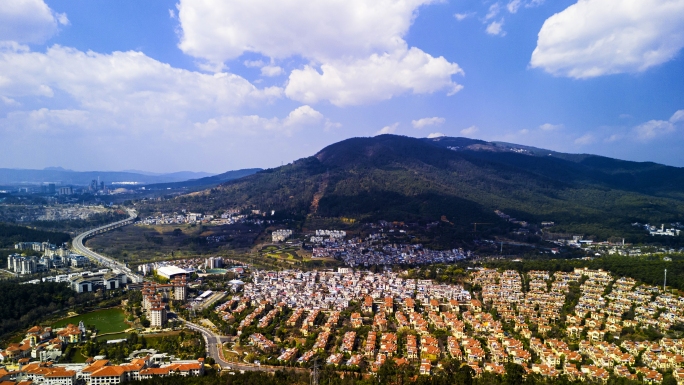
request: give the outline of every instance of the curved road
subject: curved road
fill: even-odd
[[[309,373],[309,370],[305,368],[301,368],[277,366],[261,365],[249,364],[242,362],[231,362],[225,361],[222,352],[222,344],[225,338],[204,327],[183,319],[182,318],[188,328],[199,332],[204,336],[208,356],[213,358],[218,365],[223,369],[229,370],[252,371],[260,371],[273,372],[284,369],[305,372]]]
[[[134,282],[140,282],[141,278],[130,270],[125,264],[97,253],[85,247],[84,242],[85,239],[103,230],[115,228],[137,218],[137,214],[135,210],[131,209],[127,209],[129,216],[129,218],[92,229],[78,235],[72,240],[72,248],[75,252],[84,256],[100,264],[113,269],[117,269],[123,272]]]

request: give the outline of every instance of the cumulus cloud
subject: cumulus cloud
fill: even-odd
[[[492,22],[487,26],[486,31],[489,34],[495,36],[505,36],[506,34],[507,33],[503,30],[503,26],[504,20],[503,17],[501,20]]]
[[[467,135],[466,136],[472,135],[478,132],[479,130],[480,129],[476,126],[470,126],[470,127],[463,129],[459,132],[463,135]]]
[[[558,130],[563,128],[565,126],[562,124],[556,124],[544,123],[546,124],[542,124],[539,128],[544,131],[553,131]]]
[[[390,134],[394,133],[398,127],[399,123],[397,121],[396,123],[384,127],[375,133],[375,135]]]
[[[406,35],[419,6],[436,2],[432,0],[354,0],[330,2],[323,2],[316,0],[302,0],[282,2],[263,0],[235,0],[228,2],[181,0],[178,7],[182,30],[180,48],[188,54],[214,61],[223,61],[236,58],[246,52],[258,52],[273,58],[285,58],[296,55],[322,60],[350,56],[366,56],[379,51],[391,51],[403,45],[402,36]]]
[[[431,133],[426,137],[429,138],[436,138],[443,137],[446,135],[440,132],[434,132],[436,133]]]
[[[446,119],[439,117],[432,117],[428,118],[424,118],[416,120],[412,120],[412,124],[414,128],[421,129],[427,126],[438,126],[444,123]]]
[[[255,115],[249,115],[245,116],[235,115],[224,116],[210,119],[205,122],[194,124],[193,135],[199,135],[204,137],[222,132],[237,135],[250,136],[261,132],[268,131],[283,134],[289,136],[295,131],[308,127],[317,126],[327,126],[334,123],[327,121],[321,113],[307,105],[304,105],[290,112],[287,117],[281,119],[276,117],[272,118],[266,118]]]
[[[67,25],[69,22],[66,14],[54,13],[43,0],[21,0],[19,1],[4,1],[0,9],[0,41],[12,41],[20,43],[42,43],[55,34],[58,30],[59,25]]]
[[[12,111],[0,123],[0,130],[16,130],[19,126],[25,130],[57,132],[66,129],[87,134],[127,135],[157,130],[172,135],[191,127],[193,122],[205,120],[209,117],[234,113],[245,107],[282,97],[282,89],[276,87],[259,89],[240,76],[224,73],[210,75],[171,67],[139,52],[115,52],[111,54],[101,54],[53,45],[44,53],[21,50],[0,50],[0,95],[5,103],[13,106],[25,105],[25,111]],[[297,109],[288,121],[317,117],[313,110]],[[45,108],[47,104],[67,105],[60,109]]]
[[[445,89],[451,94],[459,91],[462,87],[451,80],[451,75],[464,73],[457,64],[450,63],[442,57],[435,58],[414,47],[408,50],[399,50],[392,53],[374,54],[369,58],[349,62],[343,60],[321,65],[321,72],[309,64],[302,69],[291,71],[285,93],[288,97],[303,103],[312,104],[327,99],[333,104],[339,106],[357,105],[363,103],[389,99],[393,96],[409,92],[416,94],[430,93]]]
[[[197,107],[227,108],[243,104],[249,98],[260,98],[279,94],[279,89],[258,90],[244,78],[233,74],[223,73],[211,75],[174,68],[167,64],[155,60],[140,52],[131,51],[106,54],[87,52],[55,45],[44,53],[20,51],[0,51],[0,94],[9,97],[36,96],[51,96],[53,88],[69,94],[82,105],[109,108],[128,105],[133,106],[141,99],[157,104],[156,109],[167,104],[172,110],[181,105],[192,103]]]
[[[324,100],[339,106],[384,100],[407,92],[430,93],[442,90],[452,93],[461,88],[450,79],[453,74],[463,73],[457,64],[451,63],[442,57],[435,58],[415,47],[408,47],[404,39],[420,7],[440,0],[356,0],[329,2],[314,0],[296,0],[284,2],[275,2],[264,0],[238,0],[223,2],[181,0],[178,6],[181,34],[179,46],[183,52],[211,63],[220,63],[237,58],[247,52],[256,53],[276,61],[299,56],[309,61],[306,66],[292,71],[288,79],[286,96],[309,105]],[[275,74],[276,68],[265,71],[264,75]]]
[[[635,127],[633,131],[637,140],[646,141],[674,132],[679,124],[680,123],[684,122],[684,110],[678,110],[673,114],[669,120],[651,120]]]
[[[540,68],[553,75],[577,78],[588,78],[610,74],[642,72],[649,68],[671,60],[684,46],[684,1],[678,0],[580,0],[561,12],[549,17],[544,23],[538,35],[537,45],[532,55],[530,65],[534,68]]]
[[[673,132],[675,128],[674,124],[668,121],[656,120],[651,120],[636,127],[635,130],[638,139],[643,140],[649,140],[661,135]]]

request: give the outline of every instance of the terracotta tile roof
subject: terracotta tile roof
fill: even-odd
[[[89,373],[95,372],[97,370],[101,368],[106,366],[109,362],[108,360],[99,360],[95,361],[90,365],[82,370],[82,372]]]
[[[169,369],[167,368],[148,368],[140,371],[140,375],[168,375],[169,373]]]
[[[124,368],[120,366],[105,366],[95,371],[91,374],[91,378],[94,377],[115,377],[113,376],[119,377],[125,372]]]

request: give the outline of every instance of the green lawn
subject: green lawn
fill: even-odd
[[[99,334],[108,333],[113,333],[122,332],[130,327],[129,325],[124,322],[124,312],[120,309],[105,309],[63,319],[53,325],[54,328],[60,328],[70,323],[76,325],[82,320],[86,326],[91,325],[95,326],[97,329]]]
[[[99,341],[104,340],[106,341],[111,340],[115,340],[122,339],[126,338],[126,339],[130,337],[130,334],[125,332],[121,332],[123,333],[110,334],[106,335],[100,335],[95,339]]]

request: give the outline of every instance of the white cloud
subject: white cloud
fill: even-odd
[[[593,134],[589,133],[575,139],[574,143],[578,145],[587,145],[591,144],[595,142],[595,138]]]
[[[169,17],[172,19],[176,19],[177,17],[176,13],[174,9],[170,9],[168,10],[169,14]]]
[[[384,127],[375,133],[375,135],[389,134],[393,134],[396,130],[399,124],[397,121],[396,123]]]
[[[5,105],[10,106],[20,106],[20,103],[13,99],[2,95],[0,95],[0,101],[2,101]]]
[[[412,120],[412,124],[414,128],[421,129],[427,126],[438,126],[444,123],[446,119],[439,117],[433,117],[429,118],[424,118],[416,120]]]
[[[684,108],[683,110],[679,110],[675,112],[672,116],[669,121],[672,123],[684,122]]]
[[[67,15],[53,12],[43,0],[10,0],[8,1],[3,1],[0,7],[0,41],[14,41],[20,43],[42,43],[55,34],[58,30],[58,24],[67,25],[68,21]]]
[[[458,13],[454,14],[454,16],[458,21],[462,21],[475,15],[475,13],[473,12],[467,12],[465,13]]]
[[[55,13],[55,17],[59,24],[64,25],[69,25],[69,23],[70,23],[66,14],[67,13]]]
[[[179,47],[186,53],[211,63],[220,63],[237,58],[247,52],[259,54],[271,59],[272,63],[292,57],[300,57],[309,61],[305,67],[291,71],[285,94],[295,100],[309,104],[327,100],[338,106],[351,105],[388,99],[407,92],[430,93],[445,89],[452,94],[462,88],[451,80],[451,76],[462,72],[458,65],[440,57],[436,58],[415,47],[408,47],[404,39],[420,7],[440,0],[356,0],[325,2],[317,0],[295,0],[284,2],[274,2],[266,0],[237,0],[223,2],[180,0],[178,7],[182,32]]]
[[[463,129],[459,132],[463,135],[469,136],[474,134],[478,132],[479,130],[480,129],[476,126],[470,126],[470,127]]]
[[[556,125],[548,123],[544,123],[546,124],[542,124],[539,128],[544,131],[553,131],[558,130],[563,128],[565,126],[562,124],[556,124]]]
[[[88,53],[69,48],[54,45],[44,53],[8,50],[0,51],[0,96],[5,103],[15,107],[24,106],[25,110],[10,112],[5,119],[0,119],[0,131],[15,131],[20,126],[27,132],[38,130],[49,134],[68,130],[87,135],[138,135],[143,132],[154,132],[172,137],[180,132],[188,132],[194,122],[203,121],[211,117],[235,113],[244,108],[282,97],[282,89],[275,87],[258,89],[240,76],[224,73],[210,75],[176,68],[148,57],[140,52],[115,52],[111,54]],[[315,117],[313,110],[297,109],[288,121]],[[61,105],[61,109],[50,109],[46,105]]]
[[[410,92],[417,94],[430,93],[446,89],[452,94],[463,88],[451,80],[451,75],[464,73],[457,64],[450,63],[442,57],[435,58],[416,48],[401,50],[380,55],[374,54],[368,59],[349,61],[336,61],[321,65],[321,72],[309,64],[302,69],[291,71],[285,93],[288,97],[303,103],[312,104],[325,99],[338,106],[347,106],[389,99],[394,96]]]
[[[539,6],[543,4],[546,0],[510,0],[506,7],[509,12],[515,14],[521,7],[530,8]]]
[[[431,133],[426,137],[429,138],[436,138],[443,137],[446,135],[440,132],[434,132],[436,133]]]
[[[358,0],[336,1],[303,0],[274,2],[269,0],[233,0],[228,2],[181,0],[178,5],[182,31],[180,47],[186,54],[214,61],[223,61],[237,58],[245,52],[257,52],[272,58],[285,58],[297,55],[321,60],[352,56],[368,56],[373,53],[395,50],[404,44],[402,37],[407,33],[419,6],[436,2],[432,0]]]
[[[261,72],[262,76],[273,77],[278,76],[284,73],[284,71],[281,67],[272,65],[268,65],[261,68]]]
[[[651,120],[633,128],[634,137],[639,141],[648,141],[661,136],[669,134],[677,130],[678,124],[684,122],[684,110],[678,110],[671,116],[669,120]]]
[[[243,63],[246,67],[253,68],[259,68],[264,66],[266,64],[261,60],[255,60],[249,61],[251,60],[247,60]]]
[[[517,12],[521,5],[522,7],[522,0],[511,0],[507,5],[507,10],[511,13],[517,13]]]
[[[498,3],[494,3],[489,7],[488,12],[485,17],[485,20],[489,20],[495,17],[500,13],[501,7],[500,3],[496,2]]]
[[[581,0],[547,19],[539,32],[537,46],[532,55],[530,65],[534,68],[541,68],[554,75],[576,78],[588,78],[610,74],[642,72],[651,67],[672,60],[684,45],[684,1],[678,0]]]
[[[240,116],[236,115],[223,116],[210,119],[202,123],[195,123],[192,135],[198,135],[205,137],[222,133],[228,133],[232,135],[252,136],[265,131],[277,133],[288,136],[292,135],[295,131],[308,127],[319,126],[327,128],[336,125],[336,123],[332,123],[325,119],[321,113],[307,105],[304,105],[290,112],[287,117],[281,119],[276,117],[272,118],[264,118],[257,115]]]
[[[496,21],[492,22],[487,26],[486,31],[488,34],[496,36],[505,36],[506,34],[502,27],[503,27],[504,19],[499,20],[501,21],[496,22]]]
[[[644,141],[650,140],[655,138],[655,137],[670,133],[675,131],[675,126],[672,122],[668,121],[658,120],[652,120],[638,126],[634,129],[637,139]]]

